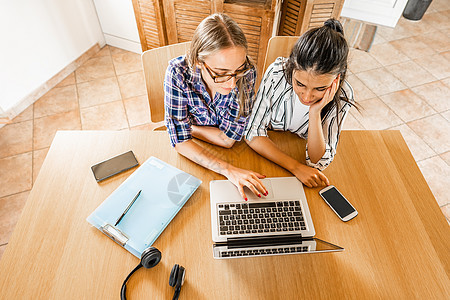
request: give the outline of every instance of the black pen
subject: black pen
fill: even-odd
[[[114,226],[117,226],[122,219],[129,210],[141,193],[142,191],[143,190],[139,190],[139,191],[135,196],[128,206],[122,214],[117,220]]]

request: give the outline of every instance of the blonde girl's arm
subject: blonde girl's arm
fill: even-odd
[[[175,149],[182,155],[200,165],[224,176],[234,184],[238,188],[239,192],[246,201],[247,197],[244,191],[244,186],[246,186],[257,196],[261,197],[261,194],[267,195],[267,190],[262,183],[260,179],[264,178],[265,176],[255,172],[235,167],[217,157],[199,145],[191,139],[177,144],[175,145]]]
[[[215,145],[217,145],[226,148],[230,148],[234,145],[235,141],[227,136],[227,135],[218,128],[213,126],[200,126],[192,125],[192,136]]]

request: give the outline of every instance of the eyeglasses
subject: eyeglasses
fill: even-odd
[[[244,69],[243,69],[231,74],[227,74],[219,75],[216,73],[204,62],[203,63],[207,71],[215,83],[223,83],[228,81],[233,77],[237,78],[235,79],[237,80],[245,76],[249,73],[252,68],[252,66],[249,62],[248,57],[246,57],[246,61],[244,65]]]

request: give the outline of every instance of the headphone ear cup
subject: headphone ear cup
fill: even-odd
[[[185,276],[185,268],[183,266],[179,266],[178,274],[176,282],[175,287],[182,288],[180,287],[184,284]]]
[[[143,267],[148,268],[152,268],[158,264],[160,262],[161,258],[161,253],[157,248],[153,247],[148,247],[150,248],[145,249],[142,254],[141,257],[141,263]]]
[[[178,277],[179,265],[177,264],[175,264],[172,269],[169,278],[169,285],[172,287],[174,287],[176,283],[177,277]]]

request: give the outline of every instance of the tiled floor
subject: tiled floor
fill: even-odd
[[[402,18],[395,29],[379,26],[374,44],[369,53],[358,50],[351,50],[348,79],[354,87],[357,99],[362,108],[361,114],[354,109],[345,124],[345,129],[391,129],[400,130],[443,212],[450,222],[450,196],[446,190],[450,182],[450,2],[443,0],[435,0],[421,21],[413,22]],[[4,250],[39,171],[55,133],[58,130],[118,130],[151,129],[149,111],[142,69],[139,55],[107,46],[99,52],[9,124],[0,129],[0,258]]]

